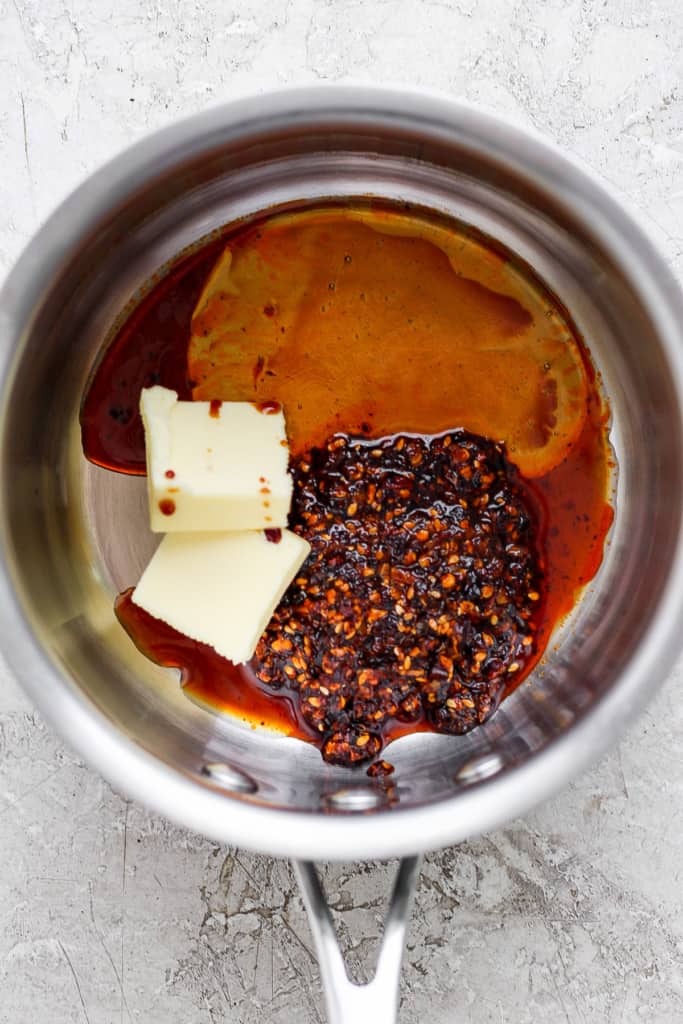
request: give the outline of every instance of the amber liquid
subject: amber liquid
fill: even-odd
[[[83,402],[81,420],[84,453],[93,463],[122,473],[145,473],[144,436],[138,410],[140,389],[158,382],[177,391],[182,398],[283,403],[292,452],[301,452],[338,430],[374,437],[407,431],[431,434],[459,426],[506,442],[511,459],[531,470],[527,481],[535,508],[547,584],[534,658],[539,659],[556,624],[572,609],[582,589],[598,569],[613,513],[607,497],[612,466],[607,434],[608,412],[587,350],[564,309],[530,271],[495,244],[451,222],[434,220],[421,212],[367,205],[359,208],[324,207],[240,227],[180,261],[149,293],[127,320],[100,361]],[[180,668],[184,687],[196,697],[248,721],[315,742],[291,697],[260,685],[248,666],[235,666],[142,612],[126,593],[116,602],[119,620],[141,650],[158,664]],[[210,281],[225,246],[231,250],[230,276]],[[582,386],[560,409],[556,395],[565,380]],[[384,739],[425,727],[420,721],[407,728],[398,723]],[[407,235],[396,234],[397,214],[410,218]],[[570,425],[564,432],[555,424],[561,411]],[[547,451],[551,464],[542,472]]]

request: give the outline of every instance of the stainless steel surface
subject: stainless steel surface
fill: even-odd
[[[371,1021],[375,1024],[394,1024],[398,1014],[400,973],[406,934],[415,888],[420,869],[421,857],[409,857],[400,863],[384,924],[384,935],[377,959],[375,974],[371,981],[364,985],[355,984],[348,977],[342,955],[337,942],[334,924],[315,866],[310,861],[295,861],[294,867],[308,913],[320,967],[326,999],[329,1024],[358,1024],[362,1021]]]
[[[600,184],[545,142],[472,109],[426,95],[367,89],[336,88],[275,94],[213,110],[143,141],[88,180],[44,225],[11,274],[0,298],[0,477],[2,484],[0,607],[4,651],[19,679],[57,729],[119,789],[207,836],[270,853],[304,858],[341,859],[405,855],[446,844],[500,824],[547,796],[609,745],[656,687],[680,646],[683,575],[681,565],[683,309],[674,279],[643,234]],[[114,619],[111,600],[118,589],[134,583],[155,542],[145,524],[144,483],[87,466],[80,453],[76,413],[88,375],[116,316],[157,268],[222,224],[270,206],[321,196],[371,194],[411,199],[454,214],[499,238],[532,263],[572,312],[602,372],[614,415],[613,438],[620,466],[615,527],[603,569],[543,664],[486,726],[465,737],[405,737],[390,748],[396,786],[393,800],[363,775],[327,767],[310,746],[240,726],[190,702],[181,694],[173,673],[156,668],[137,653]],[[244,790],[204,774],[203,765],[222,762],[254,783]],[[494,771],[469,772],[472,763],[494,766]],[[335,793],[357,789],[358,797],[335,799]]]

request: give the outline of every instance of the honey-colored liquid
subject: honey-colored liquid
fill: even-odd
[[[496,244],[454,222],[386,204],[324,205],[237,228],[179,262],[149,293],[121,329],[100,362],[82,405],[82,431],[85,456],[103,467],[129,473],[144,473],[144,438],[138,412],[139,390],[156,382],[175,389],[184,398],[283,403],[292,453],[299,453],[339,431],[371,437],[409,432],[432,434],[458,427],[503,441],[529,486],[538,524],[538,541],[544,553],[546,592],[535,658],[539,658],[557,622],[572,609],[583,587],[598,570],[613,513],[607,497],[612,466],[608,437],[608,411],[587,349],[561,305],[530,270]],[[250,721],[311,740],[311,733],[286,697],[271,695],[246,667],[234,667],[207,649],[191,654],[192,640],[155,630],[144,613],[124,595],[116,612],[137,645],[158,663],[183,668],[183,684],[197,696]]]

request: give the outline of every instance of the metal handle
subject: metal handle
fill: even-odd
[[[329,1024],[356,1024],[363,1020],[370,1020],[375,1024],[395,1024],[397,1017],[401,965],[412,901],[421,863],[421,857],[410,857],[400,862],[384,925],[384,934],[377,960],[375,975],[369,984],[357,985],[349,979],[343,957],[340,951],[331,914],[314,864],[307,861],[294,861],[293,865],[308,914],[319,963],[326,1001]]]

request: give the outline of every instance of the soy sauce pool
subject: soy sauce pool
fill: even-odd
[[[106,350],[84,399],[81,418],[84,453],[97,465],[120,472],[144,474],[144,438],[137,410],[140,388],[157,382],[176,389],[182,398],[283,403],[293,459],[340,431],[358,437],[379,438],[406,432],[429,435],[461,427],[506,443],[508,457],[518,466],[535,509],[535,540],[543,554],[545,599],[539,613],[535,656],[507,690],[520,682],[599,567],[613,512],[607,497],[613,465],[608,440],[608,412],[589,353],[566,311],[531,271],[500,246],[464,226],[419,210],[382,204],[328,204],[239,226],[183,259],[151,289]],[[183,667],[183,685],[193,694],[226,711],[309,740],[315,738],[297,710],[287,713],[247,667],[235,667],[215,656],[210,670],[198,671],[186,647],[182,655],[155,641],[147,623],[139,622],[135,604],[121,600],[117,614],[139,647],[159,663]],[[421,721],[387,730],[384,738],[429,726]],[[236,289],[242,299],[225,302]]]

